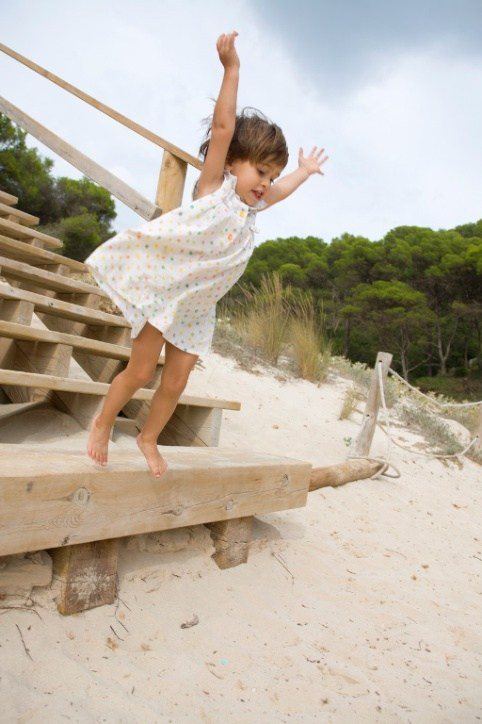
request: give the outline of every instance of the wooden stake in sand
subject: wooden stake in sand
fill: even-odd
[[[375,430],[380,402],[380,388],[378,367],[381,365],[382,369],[382,379],[386,380],[392,359],[391,353],[379,352],[377,356],[365,409],[364,418],[360,432],[354,446],[353,456],[367,456],[369,453]]]

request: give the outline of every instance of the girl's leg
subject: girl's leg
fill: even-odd
[[[174,412],[177,402],[187,383],[190,374],[199,356],[183,351],[166,341],[165,356],[165,362],[162,373],[160,384],[152,399],[149,413],[142,430],[137,437],[137,444],[145,456],[150,469],[156,477],[160,477],[167,468],[167,464],[160,454],[157,445],[158,436]]]
[[[118,413],[131,398],[135,391],[146,384],[152,379],[164,341],[162,333],[147,322],[137,337],[133,339],[131,355],[127,367],[113,379],[104,402],[101,412],[93,419],[87,444],[87,452],[90,457],[101,465],[105,465],[107,461],[107,453],[110,431]]]

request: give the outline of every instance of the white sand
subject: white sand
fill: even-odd
[[[402,722],[440,724],[478,722],[482,717],[482,594],[481,467],[465,459],[462,466],[427,460],[396,449],[392,459],[402,472],[401,479],[364,481],[310,493],[307,507],[259,517],[248,563],[222,572],[211,559],[212,544],[204,526],[123,540],[119,563],[120,602],[66,618],[57,613],[55,605],[56,582],[51,589],[34,589],[35,610],[0,610],[1,722],[142,722],[336,722]],[[212,353],[194,374],[188,391],[242,401],[242,412],[225,412],[220,445],[279,453],[321,465],[342,462],[348,453],[344,439],[356,437],[359,419],[337,421],[345,385],[343,381],[317,387],[305,381],[280,382],[272,377],[241,372],[232,361]],[[38,410],[19,427],[0,426],[0,442],[20,442],[27,435],[33,445],[83,449],[87,435],[59,413],[44,427]],[[132,437],[117,433],[109,451],[136,444]],[[421,439],[398,426],[395,434],[407,444]],[[378,432],[371,452],[385,454],[386,439]],[[180,628],[196,614],[200,623],[190,628]],[[27,656],[20,637],[20,630],[32,659]],[[12,599],[1,605],[20,603]]]

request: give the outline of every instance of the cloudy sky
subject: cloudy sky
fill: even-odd
[[[223,72],[214,47],[218,34],[236,29],[242,69],[238,104],[258,107],[284,129],[290,150],[289,171],[296,167],[298,147],[324,146],[329,156],[324,176],[312,177],[288,200],[258,215],[259,241],[276,237],[316,235],[328,241],[346,231],[377,240],[393,227],[404,224],[446,228],[482,218],[482,81],[482,0],[261,0],[94,0],[73,3],[57,0],[2,2],[2,42],[196,156],[203,135],[202,119],[211,113]],[[0,94],[152,200],[155,193],[162,151],[0,52]],[[55,160],[57,174],[79,177],[80,173],[30,137],[30,143]],[[141,224],[141,219],[119,202],[116,228]],[[185,199],[189,194],[198,172],[189,171]]]

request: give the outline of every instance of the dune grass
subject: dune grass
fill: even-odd
[[[296,375],[314,382],[323,381],[328,373],[331,361],[331,345],[323,333],[323,320],[321,315],[317,315],[310,295],[292,291],[290,286],[284,287],[281,277],[276,273],[264,275],[259,289],[251,287],[241,286],[244,299],[240,310],[233,316],[233,324],[239,336],[265,360],[273,365],[277,365],[280,355],[285,354],[291,358],[292,367]]]

